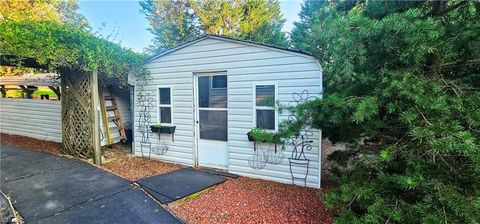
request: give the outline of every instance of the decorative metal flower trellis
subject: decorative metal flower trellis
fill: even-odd
[[[303,131],[300,135],[290,141],[294,148],[289,159],[290,171],[292,179],[292,184],[294,184],[296,179],[304,181],[304,185],[306,186],[306,181],[308,176],[310,159],[306,158],[305,151],[310,151],[312,148],[311,144],[313,141],[309,139],[309,135],[313,135],[313,132]]]
[[[139,119],[137,131],[141,134],[142,137],[140,143],[141,153],[144,157],[144,153],[148,152],[148,157],[150,157],[153,151],[156,154],[163,155],[168,151],[168,147],[164,141],[161,141],[162,145],[159,149],[152,149],[152,144],[149,138],[153,136],[153,133],[150,127],[152,123],[151,110],[154,107],[153,104],[154,99],[150,92],[147,89],[147,85],[151,80],[151,76],[145,76],[141,77],[136,77],[136,86],[138,93],[137,97],[137,101],[140,107]]]
[[[274,150],[272,147],[267,148],[263,150],[264,155],[266,158],[268,164],[277,165],[281,164],[282,163],[284,158],[285,158],[285,155],[282,150],[277,149],[276,145]]]
[[[142,137],[140,143],[141,153],[144,157],[144,148],[147,148],[148,152],[148,156],[150,157],[151,151],[151,145],[150,138],[153,134],[150,129],[151,119],[150,108],[153,107],[153,100],[150,95],[146,90],[146,86],[151,77],[136,77],[136,85],[138,93],[137,97],[137,101],[140,107],[139,119],[137,131],[141,134]]]
[[[292,179],[292,184],[294,184],[296,179],[304,181],[304,186],[306,186],[307,178],[308,176],[310,159],[306,158],[305,151],[309,151],[313,148],[311,144],[313,141],[309,139],[315,134],[311,131],[311,126],[305,126],[302,131],[291,139],[291,143],[293,147],[291,155],[289,159],[290,171]],[[288,103],[289,108],[294,108],[299,105],[307,102],[318,98],[314,96],[309,96],[309,91],[305,90],[300,93],[292,93],[293,100]],[[298,119],[297,115],[295,113],[291,113],[288,118],[290,121],[294,121]]]
[[[250,167],[256,170],[259,170],[264,169],[267,163],[267,159],[263,153],[261,149],[256,149],[254,150],[254,154],[252,157],[248,158],[248,163]],[[256,144],[255,142],[254,144]]]
[[[249,166],[255,170],[259,170],[265,168],[266,164],[278,165],[282,163],[282,162],[285,157],[285,155],[282,150],[278,149],[277,146],[271,143],[262,143],[254,142],[255,147],[254,148],[254,155],[248,159]]]

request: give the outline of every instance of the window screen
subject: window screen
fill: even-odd
[[[227,141],[227,111],[221,111],[199,110],[200,120],[200,127],[199,125],[200,132],[200,138],[203,139],[223,141]]]
[[[211,88],[210,83],[212,78],[217,77],[225,77],[225,81],[226,80],[226,76],[224,75],[222,76],[207,76],[199,77],[198,82],[199,87],[198,91],[199,101],[199,107],[204,108],[227,108],[227,89],[225,88]]]

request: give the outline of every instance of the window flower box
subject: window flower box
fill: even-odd
[[[284,143],[281,138],[279,134],[275,132],[271,132],[267,130],[257,128],[253,128],[252,130],[247,133],[248,140],[255,143],[254,146],[254,150],[256,150],[256,144],[261,143],[269,143],[275,145],[275,153],[277,150],[277,146],[280,145],[284,146]]]
[[[152,132],[156,133],[160,133],[173,134],[175,132],[176,126],[165,126],[157,125],[154,125],[150,126],[150,127],[152,131]]]

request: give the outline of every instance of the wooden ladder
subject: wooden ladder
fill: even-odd
[[[104,95],[102,92],[102,98],[100,99],[104,102],[102,102],[103,112],[105,127],[106,132],[107,144],[112,144],[113,142],[112,141],[110,132],[114,129],[119,131],[120,137],[122,141],[126,141],[126,134],[125,130],[120,114],[119,108],[115,98],[113,96],[109,95]],[[107,107],[108,102],[112,102],[108,105]],[[110,112],[113,111],[113,114]]]

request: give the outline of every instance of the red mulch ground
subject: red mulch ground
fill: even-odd
[[[126,152],[121,148],[124,147],[120,144],[115,144],[112,148],[104,151],[104,156],[106,159],[102,165],[102,167],[116,174],[132,181],[140,179],[146,177],[156,175],[173,171],[185,167],[181,165],[164,162],[157,160],[150,159],[143,157],[137,157],[130,154]]]
[[[332,215],[319,199],[316,194],[317,190],[308,188],[255,179],[241,177],[237,179],[231,179],[209,191],[200,195],[193,200],[182,202],[171,207],[177,214],[189,223],[299,223],[332,223]]]
[[[50,141],[45,141],[37,139],[21,136],[17,135],[13,135],[2,133],[0,133],[0,143],[7,145],[14,146],[22,148],[30,149],[31,150],[45,152],[53,154],[60,154],[61,152],[61,144],[59,143],[54,142]]]

